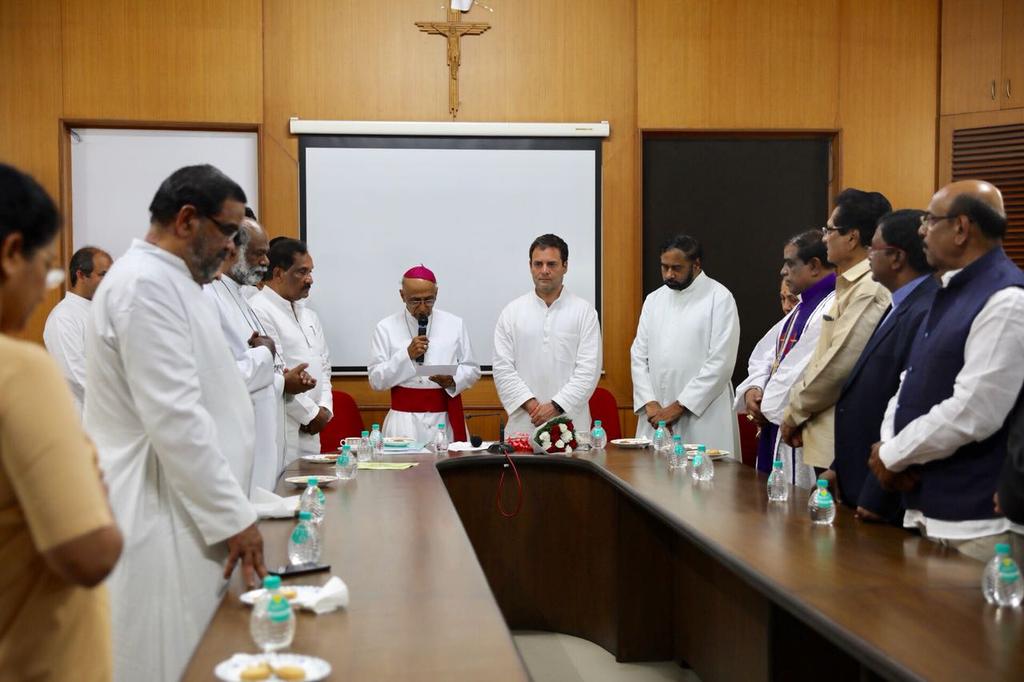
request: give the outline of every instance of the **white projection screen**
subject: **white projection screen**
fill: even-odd
[[[314,258],[314,282],[309,301],[323,322],[335,373],[366,373],[372,331],[379,320],[402,309],[399,291],[402,272],[422,262],[437,274],[439,289],[437,307],[462,317],[468,326],[476,360],[488,371],[492,362],[494,326],[501,310],[508,302],[532,289],[527,253],[533,238],[552,231],[569,244],[569,266],[564,286],[594,304],[600,313],[601,140],[592,138],[538,138],[306,135],[300,136],[301,234]]]
[[[71,164],[73,247],[77,249],[87,245],[98,246],[117,258],[127,250],[133,239],[144,237],[149,227],[149,205],[162,181],[181,166],[207,163],[215,165],[240,185],[246,194],[249,204],[259,216],[258,157],[257,132],[149,129],[78,128],[71,131]]]

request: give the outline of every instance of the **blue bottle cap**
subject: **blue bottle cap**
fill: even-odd
[[[1009,555],[1011,550],[1010,549],[1010,545],[1005,543],[997,543],[995,546],[995,550],[996,554],[1005,555]]]
[[[818,479],[817,481],[817,485],[819,489],[828,487],[828,482],[824,479]]]
[[[364,430],[362,431],[361,432],[361,437],[368,437],[370,431]]]
[[[782,460],[774,460],[772,464],[773,471],[774,470],[783,470],[783,466],[784,464]]]
[[[281,585],[281,580],[280,576],[276,575],[266,575],[263,580],[263,587],[268,590],[278,589]]]
[[[302,521],[308,521],[312,519],[312,513],[304,510],[299,512],[298,518]]]
[[[310,476],[307,480],[307,485],[311,487],[313,487],[317,486],[318,482],[318,480],[316,476]]]
[[[659,420],[658,424],[659,428],[661,428],[665,426],[666,422],[663,420]]]
[[[442,422],[438,424],[438,430],[444,430],[446,427],[445,423]]]
[[[373,423],[372,426],[372,430],[379,430],[380,426],[378,423]]]

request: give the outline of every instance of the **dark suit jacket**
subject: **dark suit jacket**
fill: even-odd
[[[900,375],[905,368],[913,339],[931,304],[939,285],[933,276],[920,283],[892,314],[877,327],[846,381],[836,406],[835,431],[835,457],[831,468],[836,472],[842,502],[852,507],[860,506],[879,514],[894,523],[901,523],[902,511],[899,493],[885,493],[867,466],[871,446],[880,440],[880,429],[888,401],[898,391]]]

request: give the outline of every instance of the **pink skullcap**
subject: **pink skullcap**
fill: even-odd
[[[437,280],[433,272],[428,268],[421,264],[411,268],[404,273],[403,278],[418,279],[429,281],[436,284]]]

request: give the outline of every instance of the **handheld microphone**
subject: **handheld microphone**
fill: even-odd
[[[428,318],[426,315],[423,315],[418,318],[418,336],[424,336],[427,332]],[[425,356],[425,354],[416,357],[416,362],[419,364],[423,364]]]

